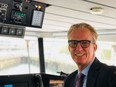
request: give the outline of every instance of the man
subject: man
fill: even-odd
[[[77,64],[78,70],[75,71],[69,75],[66,79],[64,83],[64,87],[79,87],[77,86],[77,82],[78,74],[80,73],[84,74],[83,84],[84,85],[80,87],[116,87],[116,67],[112,66],[107,66],[107,65],[102,63],[95,57],[95,53],[97,49],[97,43],[96,45],[97,37],[97,33],[94,28],[90,25],[86,23],[78,23],[80,24],[75,24],[71,26],[70,30],[68,32],[68,39],[69,47],[68,47],[73,60]]]

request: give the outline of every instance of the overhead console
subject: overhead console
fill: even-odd
[[[44,15],[45,10],[46,6],[46,4],[44,3],[34,1],[30,0],[0,0],[0,23],[11,24],[24,26],[33,27],[37,27],[41,28],[42,26]]]
[[[42,28],[43,20],[44,18],[45,8],[49,5],[41,2],[39,2],[32,0],[0,0],[0,35],[9,36],[23,37],[25,33],[25,27],[29,27]]]

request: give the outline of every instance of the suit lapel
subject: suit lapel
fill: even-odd
[[[75,87],[76,83],[76,78],[78,73],[77,69],[76,72],[73,74],[75,74],[74,77],[74,82],[73,80],[74,84],[71,86],[74,87]]]
[[[100,68],[100,63],[97,59],[96,57],[93,63],[90,68],[89,72],[88,73],[87,82],[86,86],[87,85],[86,87],[95,87],[96,79],[97,79]]]

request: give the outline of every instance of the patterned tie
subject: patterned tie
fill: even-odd
[[[81,73],[79,73],[77,77],[76,86],[77,87],[83,87],[83,80],[85,75]]]

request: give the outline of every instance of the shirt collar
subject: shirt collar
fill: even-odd
[[[96,58],[94,58],[89,65],[82,70],[82,72],[86,77],[88,74],[88,70],[89,72],[90,67],[95,59]],[[78,75],[80,73],[79,69],[78,71]]]

